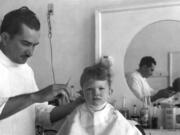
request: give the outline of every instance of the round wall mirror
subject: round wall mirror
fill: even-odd
[[[180,21],[170,20],[161,20],[163,21],[158,21],[150,24],[146,26],[137,33],[131,41],[127,49],[125,56],[124,62],[125,76],[126,76],[132,72],[135,72],[139,67],[139,63],[142,57],[147,56],[151,56],[156,59],[157,64],[154,71],[152,76],[147,79],[148,82],[153,89],[158,90],[166,87],[172,84],[169,84],[169,75],[170,77],[169,68],[174,65],[169,65],[174,63],[169,62],[169,54],[171,53],[176,57],[180,57],[177,55],[179,51],[180,53]],[[180,73],[180,69],[176,68],[174,68],[173,72],[176,72],[176,76],[173,75],[173,79],[177,77],[180,77],[180,74],[177,75],[177,73]],[[180,67],[180,63],[176,62],[174,66],[179,67]],[[177,53],[172,53],[175,52]]]

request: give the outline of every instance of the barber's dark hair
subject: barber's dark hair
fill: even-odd
[[[139,67],[141,67],[145,65],[145,66],[150,67],[152,66],[152,64],[156,65],[156,62],[154,58],[150,56],[146,56],[142,58],[140,62]]]
[[[109,87],[111,87],[112,77],[111,71],[110,68],[105,65],[101,63],[97,63],[99,64],[96,64],[92,66],[86,67],[83,72],[80,79],[80,84],[83,89],[84,84],[90,80],[92,79],[97,80],[107,80],[107,81],[109,85]]]
[[[179,87],[180,85],[180,78],[179,77],[174,80],[172,85],[174,90],[176,91],[180,91]]]
[[[23,24],[24,24],[30,28],[38,31],[39,29],[40,31],[40,23],[37,17],[36,18],[36,14],[27,7],[21,7],[21,8],[14,10],[10,12],[5,15],[1,25],[1,28],[0,33],[5,32],[6,32],[12,37],[16,34],[21,32],[22,23]]]

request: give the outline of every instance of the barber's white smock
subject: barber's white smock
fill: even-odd
[[[134,94],[137,98],[142,100],[144,96],[145,97],[150,96],[154,94],[155,92],[156,91],[152,88],[150,86],[148,83],[146,78],[142,77],[142,75],[137,71],[136,71],[132,73],[127,75],[127,83],[130,88],[130,89]]]
[[[26,64],[19,64],[13,63],[8,57],[7,58],[1,50],[0,53],[0,103],[0,113],[1,113],[9,97],[13,97],[14,96],[23,94],[37,91],[38,89],[34,78],[34,74],[31,68]],[[52,109],[53,107],[52,106],[48,106],[47,103],[43,103],[45,104],[36,104],[32,105],[25,109],[9,117],[2,120],[0,120],[0,135],[35,135],[35,120],[36,120],[40,123],[47,125],[50,124],[50,118],[49,113]]]
[[[122,115],[119,111],[115,110],[115,108],[111,105],[108,102],[103,108],[103,109],[96,111],[91,108],[88,107],[86,103],[84,103],[76,108],[67,118],[62,126],[59,131],[57,135],[141,135],[141,134],[137,128],[129,123]]]

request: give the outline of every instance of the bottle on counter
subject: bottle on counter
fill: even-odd
[[[122,101],[123,99],[122,103],[122,107],[120,109],[121,114],[126,118],[128,119],[129,117],[129,111],[127,107],[126,106],[126,97],[124,95],[123,97]]]
[[[140,123],[143,128],[149,128],[150,126],[150,118],[149,109],[147,104],[148,98],[146,97],[144,97],[143,102],[143,106],[140,110]]]
[[[153,107],[153,112],[151,120],[152,120],[151,123],[152,126],[150,126],[154,129],[157,129],[158,127],[158,118],[157,109],[158,109],[156,104],[154,104]]]
[[[131,119],[137,122],[139,122],[139,119],[140,117],[137,112],[137,108],[136,105],[133,105],[133,114],[131,115]]]
[[[164,111],[165,111],[165,128],[168,129],[174,129],[175,128],[176,114],[175,116],[176,109],[177,108],[172,105],[168,106],[170,107],[166,107]]]
[[[157,110],[158,124],[158,129],[163,129],[164,127],[164,125],[165,121],[164,123],[165,119],[165,115],[163,110],[159,102],[157,105]]]

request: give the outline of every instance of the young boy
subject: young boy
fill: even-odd
[[[83,94],[85,99],[85,103],[79,106],[69,115],[60,129],[57,135],[141,135],[141,133],[137,130],[135,126],[133,126],[122,116],[120,112],[116,110],[113,106],[108,103],[109,98],[112,93],[111,84],[111,74],[109,68],[101,64],[97,64],[92,66],[85,68],[81,76],[80,82],[81,88],[82,86]]]

